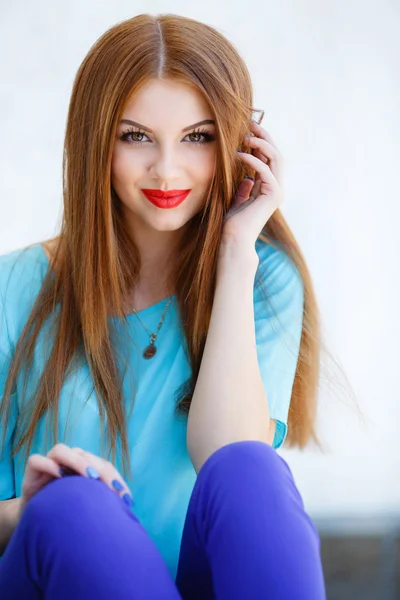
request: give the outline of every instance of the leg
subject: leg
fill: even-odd
[[[307,514],[288,465],[269,444],[256,441],[241,441],[224,446],[211,455],[200,469],[191,498],[184,527],[176,581],[178,589],[185,600],[259,600],[264,597],[273,600],[325,600],[326,596],[320,554],[320,540],[314,524]]]
[[[18,598],[65,600],[86,600],[91,597],[100,600],[114,598],[134,600],[150,599],[159,600],[181,600],[180,596],[159,551],[134,514],[117,495],[101,481],[88,479],[79,475],[52,481],[31,499],[7,547],[0,565],[0,587],[2,600]]]

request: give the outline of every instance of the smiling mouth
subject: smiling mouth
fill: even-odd
[[[151,203],[159,208],[167,209],[168,208],[173,208],[179,206],[186,198],[189,194],[191,190],[186,190],[181,193],[174,195],[167,195],[163,192],[158,191],[158,193],[163,195],[157,195],[157,191],[152,189],[152,191],[143,189],[141,190],[144,195]]]

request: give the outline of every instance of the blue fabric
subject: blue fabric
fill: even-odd
[[[320,540],[315,525],[307,514],[288,465],[268,444],[257,441],[241,441],[226,445],[212,454],[200,469],[190,500],[184,527],[176,581],[172,580],[161,555],[133,511],[103,482],[74,475],[50,482],[30,500],[5,552],[0,569],[0,586],[3,600],[18,598],[64,600],[105,599],[156,600],[261,600],[325,600],[326,596],[320,552]]]
[[[132,477],[126,480],[135,500],[136,515],[163,556],[171,575],[175,577],[184,522],[190,498],[196,479],[196,474],[186,448],[186,417],[177,418],[174,414],[176,389],[190,376],[190,368],[185,355],[176,301],[174,296],[157,340],[158,351],[154,359],[144,360],[142,352],[150,338],[134,314],[127,316],[127,330],[131,339],[122,349],[135,377],[135,384],[127,375],[124,380],[124,398],[131,398],[133,388],[136,394],[134,409],[128,420],[128,435],[132,465]],[[278,420],[273,446],[279,448],[286,437],[288,412],[301,335],[303,304],[303,286],[299,273],[285,253],[257,240],[256,249],[260,259],[258,272],[267,290],[270,303],[263,297],[256,278],[254,286],[255,327],[259,365],[268,400],[271,418]],[[0,257],[0,398],[3,393],[9,360],[36,298],[49,264],[41,243],[23,249],[16,250]],[[101,456],[101,442],[106,443],[105,432],[102,437],[97,400],[87,364],[85,363],[67,377],[62,390],[59,405],[59,441],[72,447],[77,446]],[[22,460],[11,459],[11,443],[21,400],[22,380],[20,376],[12,397],[12,411],[7,425],[5,453],[0,457],[0,501],[20,496],[23,476]],[[27,393],[32,392],[44,367],[50,349],[43,342],[50,325],[47,321],[37,343]],[[138,312],[149,331],[156,331],[168,299]],[[42,419],[36,431],[31,453],[47,454],[52,445],[45,435],[45,420]],[[122,475],[122,464],[118,453],[115,465]],[[123,320],[111,316],[118,328],[123,326]]]

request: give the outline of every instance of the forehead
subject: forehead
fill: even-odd
[[[122,117],[138,121],[156,130],[163,130],[167,126],[173,129],[181,129],[185,126],[200,120],[214,118],[207,102],[200,92],[187,84],[169,79],[170,80],[152,80],[140,89],[135,95],[130,98],[125,107]]]

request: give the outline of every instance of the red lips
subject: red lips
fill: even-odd
[[[160,198],[168,198],[180,196],[184,194],[185,193],[190,192],[190,190],[173,190],[163,191],[159,189],[142,189],[142,192],[153,197]]]
[[[191,190],[169,190],[168,192],[164,192],[160,190],[154,190],[142,189],[141,191],[148,200],[154,205],[159,208],[166,209],[174,208],[180,205],[187,197]]]

